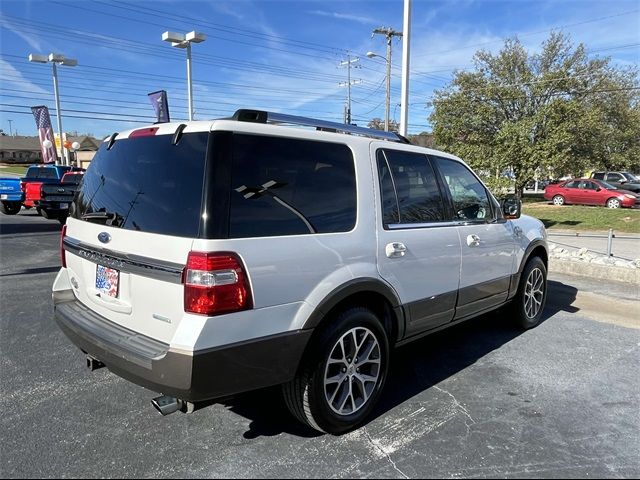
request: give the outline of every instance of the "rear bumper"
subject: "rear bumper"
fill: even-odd
[[[285,383],[293,378],[313,330],[300,330],[207,350],[184,353],[172,350],[170,346],[122,327],[98,315],[78,301],[71,290],[54,292],[54,317],[60,328],[77,347],[104,363],[114,373],[132,382],[158,392],[188,401],[195,402],[219,398],[259,388]]]

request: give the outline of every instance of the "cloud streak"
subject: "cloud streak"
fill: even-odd
[[[359,23],[366,25],[376,25],[380,22],[370,17],[348,14],[344,14],[336,12],[331,12],[320,10],[316,10],[314,11],[307,12],[313,15],[320,16],[329,17],[341,20],[351,21]]]

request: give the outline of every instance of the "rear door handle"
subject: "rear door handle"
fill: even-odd
[[[385,251],[387,258],[396,258],[404,256],[406,254],[407,250],[406,246],[400,242],[393,242],[386,245]]]
[[[474,234],[472,234],[467,236],[467,244],[469,247],[473,247],[481,245],[480,244],[480,237]]]

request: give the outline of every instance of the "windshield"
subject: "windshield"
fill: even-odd
[[[602,187],[608,190],[615,190],[618,188],[602,180],[600,180],[599,183]]]
[[[208,137],[208,132],[184,134],[177,145],[172,145],[173,135],[163,135],[117,140],[109,151],[104,142],[86,172],[75,201],[74,218],[131,230],[187,237],[197,237],[200,220],[203,176]]]
[[[635,182],[640,181],[636,176],[628,172],[622,172],[622,175],[628,180],[626,181]]]

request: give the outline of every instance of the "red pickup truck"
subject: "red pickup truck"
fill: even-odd
[[[45,218],[60,218],[62,215],[65,219],[67,214],[63,210],[68,207],[68,203],[61,204],[52,202],[45,202],[42,197],[43,187],[50,184],[59,185],[63,177],[68,172],[83,171],[85,170],[75,167],[56,165],[33,165],[28,168],[26,175],[21,180],[21,187],[25,194],[24,202],[24,206],[28,208],[32,207],[36,207],[37,211]]]

